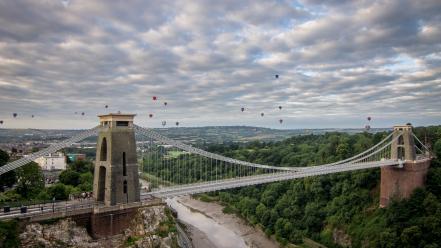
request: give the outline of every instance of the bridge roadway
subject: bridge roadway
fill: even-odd
[[[334,173],[357,170],[388,166],[398,165],[400,163],[395,160],[384,160],[382,161],[368,162],[352,164],[326,165],[306,167],[302,167],[295,171],[290,171],[268,174],[230,179],[185,185],[180,185],[161,189],[143,194],[141,195],[152,195],[161,198],[168,198],[176,196],[208,192],[234,188],[254,185],[287,180]]]
[[[385,160],[381,161],[368,162],[352,164],[326,165],[306,167],[300,167],[295,171],[287,171],[275,173],[244,177],[205,182],[186,185],[181,185],[169,187],[149,192],[145,192],[141,193],[141,204],[146,205],[158,198],[169,198],[178,196],[215,191],[234,188],[288,180],[334,173],[372,168],[397,165],[400,163],[395,160]],[[76,200],[63,202],[49,203],[42,205],[33,205],[27,206],[27,213],[21,213],[19,208],[11,208],[11,211],[6,213],[2,211],[0,214],[0,220],[16,218],[36,218],[43,215],[64,217],[78,213],[89,213],[98,208],[104,208],[104,204],[95,202],[92,199],[80,201]],[[125,208],[124,203],[117,208]]]

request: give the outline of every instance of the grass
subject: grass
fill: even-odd
[[[179,151],[168,151],[167,154],[168,156],[166,157],[171,158],[177,158],[181,155],[186,154],[189,152]]]
[[[219,197],[217,196],[212,196],[205,194],[199,194],[201,195],[197,195],[196,198],[201,201],[206,202],[215,202],[219,201]]]
[[[125,247],[129,247],[134,245],[136,241],[137,241],[142,237],[134,236],[130,236],[126,239],[125,243]]]
[[[163,238],[168,236],[169,233],[176,233],[177,231],[176,227],[176,223],[171,210],[167,208],[165,208],[166,219],[164,221],[160,222],[159,226],[156,230],[156,234],[161,237]]]
[[[153,186],[162,185],[166,186],[170,186],[175,185],[172,182],[163,180],[151,174],[144,172],[140,174],[140,177],[145,180],[151,183],[152,183]]]

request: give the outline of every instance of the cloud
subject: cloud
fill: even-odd
[[[134,1],[29,1],[19,0],[0,2],[0,119],[5,120],[4,127],[53,127],[86,128],[95,125],[97,114],[110,110],[138,113],[137,121],[142,125],[160,126],[162,120],[179,121],[183,125],[252,125],[289,128],[304,127],[363,127],[366,115],[374,117],[373,126],[387,126],[408,121],[418,124],[435,124],[441,122],[441,110],[439,103],[441,92],[441,3],[435,0],[411,1],[302,1],[298,2],[284,1],[162,1],[158,2]],[[14,119],[10,116],[14,112],[20,113],[20,118]],[[283,127],[277,122],[281,117],[285,120]],[[149,113],[154,113],[155,119],[146,118]],[[85,112],[86,116],[75,115],[74,112]],[[150,99],[154,95],[160,99],[155,102]],[[265,112],[265,118],[260,117],[260,112]],[[241,114],[240,107],[248,109]],[[30,114],[37,116],[31,121]]]

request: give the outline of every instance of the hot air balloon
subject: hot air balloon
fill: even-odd
[[[166,102],[164,102],[164,106],[167,106],[168,103]]]
[[[279,108],[280,111],[282,108],[282,106],[277,107]]]
[[[275,78],[278,79],[279,77],[278,73],[277,75],[276,73]]]
[[[85,114],[86,113],[82,112],[81,115],[84,116]]]
[[[149,117],[152,118],[153,116],[153,114],[149,114]]]
[[[13,113],[13,117],[16,118],[17,117],[17,113]]]
[[[241,112],[244,112],[245,108],[243,106],[241,109]]]
[[[4,123],[3,120],[0,120],[0,124],[3,124]]]
[[[162,126],[165,126],[166,125],[166,121],[162,121]]]
[[[179,122],[176,122],[176,126],[179,126]]]
[[[371,121],[371,117],[370,116],[366,118],[368,119],[366,120]]]
[[[158,99],[156,98],[158,97],[154,96],[151,98],[155,101]]]
[[[264,113],[261,113],[261,117],[265,116],[264,115]]]
[[[106,110],[108,107],[108,105],[105,105]]]
[[[282,124],[283,122],[282,118],[281,120],[280,118],[279,123]]]
[[[34,118],[34,115],[31,115],[31,118]]]

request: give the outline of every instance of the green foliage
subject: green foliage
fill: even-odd
[[[31,161],[30,163],[17,169],[17,183],[16,192],[22,196],[26,199],[32,199],[41,192],[44,188],[44,177],[40,167],[37,163]]]
[[[206,202],[213,202],[218,200],[218,197],[213,197],[206,194],[202,194],[197,198],[201,201]]]
[[[9,221],[0,221],[0,247],[7,247],[9,248],[20,247],[19,232],[18,222],[15,220],[11,220]]]
[[[416,190],[410,199],[392,203],[387,209],[378,209],[380,173],[378,169],[355,171],[256,186],[219,192],[219,200],[225,204],[224,212],[239,214],[251,223],[261,225],[267,235],[275,235],[276,239],[283,244],[292,243],[300,244],[305,236],[331,247],[337,247],[333,238],[333,231],[337,229],[349,235],[353,247],[437,247],[441,242],[441,167],[432,166],[427,177],[426,190],[420,189]],[[258,163],[288,166],[305,166],[332,162],[352,156],[365,150],[382,140],[388,133],[371,134],[367,133],[351,135],[338,133],[329,133],[324,135],[312,135],[290,138],[284,141],[272,143],[253,143],[245,145],[225,146],[212,146],[211,151],[232,157]],[[425,134],[428,138],[428,142],[434,144],[435,153],[441,151],[441,127],[415,128],[415,132],[422,141]],[[439,159],[433,161],[434,165],[439,164]]]
[[[229,214],[233,214],[237,212],[230,206],[225,206],[227,207],[224,207],[222,211],[224,212],[222,213]]]
[[[0,191],[1,193],[4,189],[4,187],[10,187],[16,183],[16,175],[15,171],[11,171],[1,175],[0,176]],[[5,151],[1,150],[0,151],[0,167],[6,164],[9,160],[9,156]]]
[[[59,175],[59,181],[64,184],[68,185],[77,186],[80,182],[80,173],[77,172],[69,169],[68,169],[64,171]]]
[[[441,139],[440,139],[434,144],[433,151],[436,156],[437,156],[437,158],[441,159]]]
[[[90,172],[86,172],[82,174],[80,174],[79,183],[78,187],[80,191],[92,191],[93,189],[93,174]]]
[[[49,195],[50,199],[55,198],[55,200],[67,200],[72,190],[71,188],[61,183],[57,183],[57,184],[51,186],[47,188],[47,194]]]
[[[134,243],[139,240],[142,237],[134,236],[130,236],[126,239],[125,243],[125,247],[130,247],[136,244]]]
[[[176,233],[177,232],[175,219],[174,218],[171,213],[170,209],[166,208],[164,210],[166,215],[166,219],[161,222],[156,230],[157,235],[158,235],[163,238],[168,236],[168,234],[172,232]]]
[[[426,186],[428,190],[434,193],[435,195],[440,196],[441,196],[441,168],[437,167],[439,168],[431,168],[427,176]]]
[[[69,164],[69,169],[75,171],[79,173],[84,173],[89,172],[93,173],[93,168],[94,170],[93,164],[92,162],[85,160],[78,160],[71,164]]]

